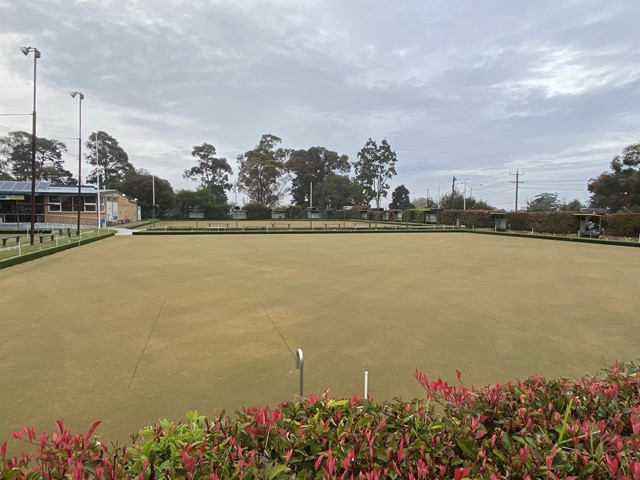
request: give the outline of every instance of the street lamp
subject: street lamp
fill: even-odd
[[[77,235],[81,234],[80,233],[80,226],[82,201],[81,192],[81,177],[82,149],[82,101],[84,97],[83,93],[76,91],[70,92],[71,98],[79,97],[79,135],[78,139],[79,143],[78,158],[79,156],[78,165],[78,201],[77,228]]]
[[[32,128],[32,147],[31,170],[32,183],[31,188],[31,207],[30,230],[30,244],[34,245],[35,225],[35,194],[36,172],[36,87],[37,59],[41,57],[41,53],[37,48],[29,46],[30,47],[20,47],[21,52],[26,56],[28,56],[30,52],[34,52],[33,99]]]

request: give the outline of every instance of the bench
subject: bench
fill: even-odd
[[[72,229],[71,227],[61,227],[63,228],[58,228],[56,229],[62,237],[66,231],[66,233],[68,237],[71,237],[71,233]]]
[[[327,228],[341,228],[341,224],[324,224],[324,227]]]
[[[1,238],[3,247],[4,247],[7,245],[7,241],[11,239],[15,239],[16,240],[16,244],[19,244],[20,243],[20,239],[22,235],[8,235],[6,236],[0,237]]]
[[[208,223],[208,229],[216,229],[218,230],[223,229],[227,229],[229,228],[228,223]]]
[[[46,233],[42,234],[38,234],[38,235],[40,242],[40,243],[44,243],[44,241],[46,238],[50,238],[52,242],[53,241],[55,240],[55,234],[53,233]]]

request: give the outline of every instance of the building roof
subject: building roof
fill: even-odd
[[[36,194],[51,194],[55,195],[66,194],[78,194],[78,185],[52,185],[51,182],[43,181],[36,181]],[[31,190],[31,181],[0,181],[0,193],[5,194],[30,194]],[[96,186],[92,185],[81,185],[81,194],[93,194],[97,192]]]

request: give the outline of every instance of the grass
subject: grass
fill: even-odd
[[[132,431],[159,418],[181,419],[187,410],[235,409],[243,405],[273,405],[297,393],[296,347],[305,352],[305,391],[322,392],[326,387],[340,397],[362,389],[363,371],[369,371],[370,392],[375,399],[410,398],[422,394],[411,373],[417,367],[432,377],[455,379],[455,368],[462,370],[465,383],[478,385],[525,377],[536,371],[548,377],[575,377],[594,372],[616,359],[636,359],[640,334],[635,324],[640,304],[637,292],[637,250],[582,243],[544,242],[508,236],[444,234],[432,235],[250,235],[142,236],[116,237],[0,271],[0,290],[9,294],[0,296],[0,405],[0,440],[25,423],[50,431],[56,418],[65,418],[71,428],[83,430],[96,420],[103,420],[100,431],[110,438],[126,439]]]

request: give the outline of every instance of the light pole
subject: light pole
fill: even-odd
[[[37,48],[29,46],[30,47],[20,47],[20,49],[26,57],[32,51],[34,54],[33,97],[32,130],[32,147],[31,170],[32,183],[31,188],[31,207],[30,230],[30,244],[34,245],[35,225],[35,194],[36,172],[36,91],[37,59],[41,57],[41,53]]]
[[[79,159],[78,164],[78,202],[77,209],[78,207],[77,222],[77,235],[80,235],[80,226],[82,202],[81,189],[81,174],[82,152],[82,101],[84,97],[83,93],[76,91],[70,92],[71,98],[79,97],[79,135],[78,139],[79,145],[78,155]]]

